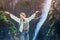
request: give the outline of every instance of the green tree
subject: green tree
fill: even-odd
[[[7,30],[10,31],[11,34],[14,35],[16,34],[17,30],[15,26],[9,19],[5,13],[4,11],[0,11],[0,27],[4,27],[1,29],[5,28],[9,29]]]

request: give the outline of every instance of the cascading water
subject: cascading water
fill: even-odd
[[[34,36],[32,40],[36,40],[36,37],[40,29],[44,23],[47,18],[49,10],[50,10],[52,0],[45,0],[46,3],[45,4],[43,8],[42,13],[40,17],[40,19],[35,30],[35,32]]]

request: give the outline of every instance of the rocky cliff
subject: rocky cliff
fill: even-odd
[[[25,12],[27,16],[27,17],[31,16],[36,10],[39,10],[40,12],[36,15],[36,18],[39,17],[41,15],[41,11],[43,7],[44,6],[45,0],[0,0],[0,10],[5,10],[5,11],[8,11],[10,12],[16,16],[19,17],[20,12]],[[44,36],[47,34],[48,30],[50,29],[50,24],[52,24],[52,22],[51,21],[47,21],[51,19],[53,22],[55,18],[56,20],[60,20],[59,17],[60,17],[60,3],[59,0],[53,0],[53,5],[52,6],[53,8],[52,8],[52,13],[51,14],[49,13],[49,15],[46,21],[39,32],[38,36],[37,36],[38,40],[56,40],[54,39],[55,37],[54,36],[51,36],[51,33],[50,36],[47,37]],[[32,40],[32,37],[33,37],[34,31],[36,27],[36,25],[39,20],[39,19],[35,19],[30,22],[30,40]],[[18,24],[15,21],[11,19],[14,24],[17,24],[15,25],[17,27]],[[47,38],[45,39],[45,38]],[[55,35],[55,34],[54,34]],[[48,39],[47,39],[48,38]]]

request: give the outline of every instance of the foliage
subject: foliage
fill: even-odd
[[[3,29],[3,28],[8,29],[9,32],[10,30],[11,34],[15,34],[17,31],[17,30],[13,23],[9,20],[7,16],[4,12],[5,11],[0,11],[0,29],[2,26],[2,31]],[[6,31],[7,31],[7,30],[6,30]]]
[[[50,25],[50,29],[49,29],[47,34],[46,35],[48,36],[50,32],[51,32],[54,27],[55,22],[54,22]]]
[[[53,11],[48,13],[50,13],[49,16],[48,20],[50,27],[47,34],[45,35],[47,36],[51,35],[51,33],[53,30],[54,28],[54,33],[56,37],[55,39],[58,40],[60,40],[60,31],[59,33],[60,29],[60,20],[56,19],[57,18],[53,16],[57,14],[57,11],[56,10],[52,10],[54,11],[50,10],[50,11]]]

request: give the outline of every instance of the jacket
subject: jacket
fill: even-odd
[[[23,24],[24,22],[22,18],[19,18],[15,16],[12,14],[10,14],[10,17],[14,20],[19,23],[19,31],[22,32],[23,30]],[[29,17],[25,19],[28,24],[27,28],[28,26],[28,31],[29,29],[29,22],[33,19],[35,18],[36,13],[35,13]]]

